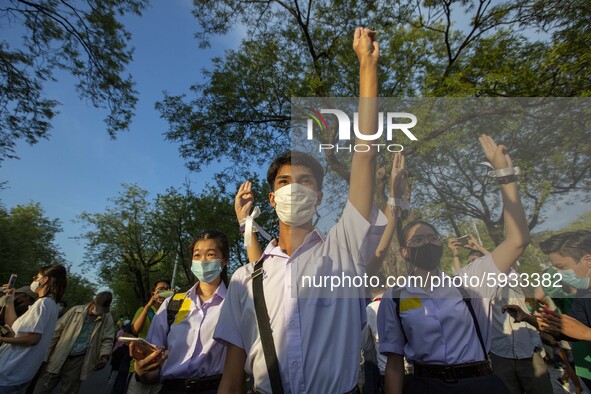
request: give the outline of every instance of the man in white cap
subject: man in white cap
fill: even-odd
[[[47,363],[43,368],[33,393],[51,393],[61,380],[61,393],[77,393],[81,383],[92,372],[103,368],[108,362],[113,346],[114,325],[112,316],[109,312],[113,294],[109,292],[100,292],[89,304],[76,306],[72,308],[61,317],[57,324],[46,358]]]

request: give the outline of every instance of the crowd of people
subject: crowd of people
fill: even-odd
[[[554,350],[561,349],[560,340],[587,341],[591,339],[591,301],[583,296],[589,293],[591,266],[591,232],[583,231],[554,235],[539,245],[557,271],[577,296],[569,310],[558,311],[542,288],[533,301],[520,286],[453,285],[427,286],[429,278],[446,276],[440,267],[444,242],[434,225],[421,219],[403,223],[402,212],[408,208],[406,159],[400,152],[394,155],[390,177],[388,206],[383,213],[374,202],[377,155],[372,149],[353,153],[347,201],[339,221],[324,235],[314,225],[314,216],[323,198],[324,167],[309,154],[290,150],[273,160],[266,175],[270,188],[269,201],[278,214],[279,234],[262,249],[252,228],[254,199],[249,181],[241,186],[235,200],[236,215],[245,237],[250,263],[241,267],[229,278],[230,247],[226,234],[211,230],[198,235],[191,248],[195,284],[187,291],[174,293],[166,280],[155,282],[151,299],[116,333],[110,310],[113,294],[101,291],[89,304],[72,307],[58,320],[59,304],[66,287],[66,269],[59,264],[40,269],[29,289],[38,299],[17,318],[14,290],[6,284],[5,331],[0,339],[0,393],[52,393],[59,382],[63,393],[78,393],[82,381],[117,357],[114,393],[361,393],[453,393],[551,393],[552,385],[543,353],[544,343]],[[474,239],[448,239],[456,276],[482,277],[516,272],[516,263],[531,241],[513,164],[506,148],[484,134],[479,139],[485,157],[495,169],[494,174],[503,203],[504,239],[490,252]],[[409,273],[425,282],[375,291],[368,305],[365,288],[346,288],[332,294],[322,289],[305,288],[300,280],[303,275],[329,276],[344,273],[361,277],[379,270],[384,250],[394,241],[399,247],[400,256],[408,263]],[[353,45],[360,69],[359,142],[377,128],[379,45],[370,29],[357,28]],[[358,384],[362,353],[365,367],[363,388]],[[462,267],[459,252],[468,248],[468,264]],[[582,383],[591,389],[591,379],[581,376]],[[534,308],[536,301],[552,307]],[[566,375],[579,384],[575,374]]]

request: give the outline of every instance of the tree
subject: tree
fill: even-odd
[[[124,282],[127,287],[131,286],[138,301],[142,302],[148,299],[151,292],[152,282],[157,276],[153,275],[161,270],[161,265],[171,253],[171,250],[163,249],[160,240],[156,235],[152,223],[153,204],[148,200],[148,192],[136,185],[124,185],[124,190],[116,197],[111,200],[112,206],[106,208],[104,213],[89,213],[85,212],[80,215],[80,220],[89,230],[81,236],[87,240],[86,252],[87,264],[99,269],[100,275],[111,288],[115,291],[115,285]]]
[[[93,300],[94,297],[97,293],[97,286],[79,274],[73,273],[69,270],[66,290],[63,299],[67,304],[67,309],[77,305],[80,305],[88,303]]]
[[[40,267],[58,263],[64,263],[64,258],[55,241],[56,235],[62,231],[60,220],[47,218],[39,202],[25,205],[17,205],[8,211],[0,206],[0,277],[7,281],[11,273],[16,273],[18,277],[17,282],[19,287],[29,285],[32,277],[38,272]]]
[[[229,190],[224,186],[220,187],[208,185],[204,186],[204,191],[197,195],[191,189],[187,183],[182,190],[170,188],[163,194],[158,195],[155,202],[154,219],[155,230],[162,243],[164,249],[175,251],[167,258],[171,261],[166,266],[171,266],[178,260],[179,271],[177,279],[181,288],[190,286],[196,281],[191,271],[192,252],[191,247],[197,235],[207,230],[215,230],[223,232],[228,237],[230,244],[230,259],[229,272],[231,273],[239,267],[247,263],[242,234],[240,234],[233,207],[233,202],[236,188]],[[262,212],[257,222],[272,233],[277,227],[273,223],[274,214],[270,208],[269,204],[258,202]],[[261,183],[257,176],[252,175],[251,179],[258,190],[262,190],[259,201],[268,189]],[[181,271],[185,276],[180,276]]]
[[[566,3],[545,0],[493,1],[488,0],[428,2],[410,1],[396,3],[377,1],[300,1],[204,0],[195,2],[195,15],[202,29],[201,44],[207,46],[215,35],[227,33],[236,23],[247,27],[247,35],[237,50],[227,52],[225,58],[215,58],[212,71],[205,72],[205,81],[190,87],[192,96],[167,94],[156,106],[169,124],[167,139],[180,144],[180,151],[190,169],[197,171],[213,160],[228,159],[236,177],[255,166],[261,166],[290,145],[290,116],[292,97],[357,96],[357,74],[350,36],[357,25],[376,27],[381,45],[380,90],[384,96],[491,97],[524,96],[587,96],[591,87],[591,59],[586,48],[590,29],[587,22],[591,12],[588,2],[581,0]],[[435,129],[421,136],[420,146],[405,149],[411,163],[418,163],[417,178],[413,185],[413,196],[450,223],[448,202],[459,208],[470,194],[476,210],[453,209],[455,220],[477,218],[485,222],[492,238],[499,242],[503,225],[499,206],[486,180],[481,175],[471,180],[479,186],[467,194],[466,173],[453,180],[460,168],[445,170],[449,163],[443,153],[429,157],[443,145],[457,164],[480,153],[475,139],[464,144],[465,137],[454,131],[455,122]],[[534,174],[551,174],[551,179],[529,177],[525,192],[532,230],[539,221],[547,203],[557,196],[569,196],[578,190],[588,190],[589,135],[584,130],[567,140],[555,134],[549,139],[565,148],[561,159],[549,152],[535,167],[531,156],[524,166]],[[494,136],[505,144],[524,149],[520,159],[553,147],[543,137],[540,146],[533,145],[540,133],[499,133]],[[328,169],[345,183],[349,175],[346,161],[327,150],[324,157]],[[334,141],[336,130],[330,127],[318,142]],[[383,206],[386,200],[381,186],[376,199]],[[382,163],[387,166],[388,158],[384,156]],[[469,176],[476,172],[472,165]]]
[[[53,0],[9,0],[0,7],[3,30],[9,30],[12,37],[23,36],[22,43],[0,40],[0,161],[15,157],[14,146],[21,139],[32,145],[42,138],[47,138],[52,119],[57,113],[58,102],[44,95],[44,82],[56,79],[56,71],[61,70],[68,72],[78,79],[76,87],[81,97],[97,108],[106,108],[108,112],[105,122],[109,135],[114,138],[116,133],[127,128],[130,124],[137,99],[133,81],[130,76],[125,74],[125,68],[132,59],[132,50],[127,47],[130,36],[118,19],[123,15],[129,13],[140,15],[148,0],[135,0],[70,2]]]
[[[56,235],[62,231],[60,220],[47,218],[44,211],[39,203],[32,203],[24,205],[18,205],[8,211],[0,206],[0,278],[6,282],[11,274],[17,274],[16,288],[28,287],[41,267],[56,264],[64,264],[68,270],[67,279],[67,285],[64,297],[67,301],[69,306],[86,303],[90,301],[94,295],[96,288],[94,284],[79,275],[72,272],[56,242]]]
[[[123,186],[123,191],[113,198],[104,213],[82,213],[79,220],[89,229],[81,236],[87,240],[86,253],[87,264],[98,269],[102,278],[114,294],[118,310],[131,313],[150,297],[153,284],[156,280],[172,278],[174,263],[178,262],[178,270],[175,282],[181,289],[187,289],[195,283],[195,278],[191,272],[192,252],[190,248],[196,236],[206,230],[217,230],[226,234],[231,245],[230,273],[238,267],[246,263],[242,239],[233,209],[234,188],[229,192],[222,188],[206,185],[203,192],[197,196],[187,183],[182,189],[170,188],[152,200],[145,189],[133,184]],[[270,207],[260,204],[264,214],[256,221],[272,232],[274,227],[266,223],[272,216]],[[253,177],[255,184],[259,184],[258,178]]]

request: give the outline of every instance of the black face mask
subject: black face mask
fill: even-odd
[[[418,247],[407,247],[408,251],[408,260],[415,266],[419,268],[423,269],[427,271],[431,271],[439,266],[443,251],[442,245],[435,245],[428,243]]]

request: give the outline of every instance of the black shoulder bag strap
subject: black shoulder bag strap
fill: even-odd
[[[277,356],[272,334],[272,330],[270,324],[270,320],[264,296],[263,287],[263,269],[264,257],[261,257],[254,265],[254,270],[251,277],[252,281],[254,304],[261,342],[266,363],[269,377],[273,394],[283,394],[283,390]]]
[[[463,300],[468,308],[473,320],[476,329],[477,335],[481,345],[484,356],[484,360],[487,360],[488,356],[481,331],[479,324],[474,311],[470,296],[465,288],[461,286],[457,287],[457,288],[463,298]]]
[[[179,293],[175,294],[169,302],[166,312],[167,312],[167,319],[168,327],[167,336],[170,331],[172,325],[184,301],[188,295],[188,292],[184,293]]]

